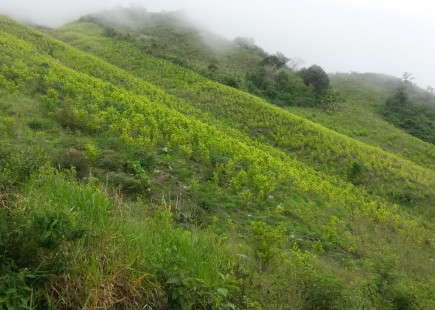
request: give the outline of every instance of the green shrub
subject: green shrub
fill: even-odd
[[[363,164],[357,161],[353,161],[349,169],[348,176],[350,181],[354,184],[358,184],[362,182],[365,174],[365,169]]]
[[[259,261],[259,267],[260,271],[269,264],[281,248],[285,239],[286,229],[283,224],[281,226],[273,227],[268,225],[264,222],[260,222],[252,221],[250,224],[251,239],[250,241],[252,245],[254,250],[254,254],[255,258]]]
[[[49,129],[53,126],[52,125],[51,122],[45,119],[32,119],[32,120],[28,122],[28,126],[33,130],[38,131]]]
[[[95,165],[97,160],[100,155],[101,151],[93,144],[91,143],[89,143],[85,145],[85,150],[84,154],[86,159],[87,159],[94,165]]]
[[[66,108],[58,108],[54,113],[54,120],[58,122],[63,128],[66,128],[74,131],[75,130],[80,130],[85,131],[87,127],[83,122],[76,118],[73,111],[70,110]]]
[[[393,291],[391,298],[392,306],[394,310],[410,310],[417,309],[416,301],[416,297],[406,288],[400,288],[396,287]]]
[[[12,145],[0,142],[0,186],[7,187],[17,185],[26,181],[30,176],[33,173],[46,164],[49,160],[48,154],[42,149],[36,146],[31,146],[16,144]]]
[[[224,281],[221,285],[225,287],[218,287],[218,288],[211,286],[203,280],[189,277],[181,277],[183,278],[173,277],[169,278],[166,282],[166,288],[168,292],[170,307],[174,309],[191,309],[192,307],[205,309],[209,308],[216,309],[234,309],[237,307],[228,300],[229,294],[237,288],[235,281],[227,280],[225,276],[221,275]]]
[[[146,189],[147,187],[142,184],[142,182],[130,174],[129,174],[122,172],[110,172],[106,175],[109,181],[113,186],[118,187],[123,191],[131,194],[138,193]]]
[[[51,88],[47,90],[46,95],[42,96],[41,100],[44,107],[47,111],[52,112],[56,109],[58,104],[59,98],[58,92],[54,89]]]
[[[84,152],[71,147],[68,151],[62,150],[58,152],[53,155],[53,161],[54,165],[62,169],[69,170],[74,167],[78,177],[81,178],[88,176],[90,171],[90,162],[86,157]]]
[[[133,161],[138,161],[141,167],[142,167],[146,170],[150,171],[154,166],[156,163],[156,154],[151,150],[140,150],[135,149],[129,156]]]
[[[343,295],[343,286],[339,278],[334,275],[322,273],[313,273],[306,281],[303,290],[303,296],[306,307],[306,309],[342,309]]]
[[[98,167],[107,171],[120,171],[124,169],[125,161],[125,159],[123,155],[118,152],[111,150],[103,150],[101,153],[100,159],[98,160],[97,165]]]

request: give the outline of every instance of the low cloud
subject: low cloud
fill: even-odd
[[[426,0],[357,0],[353,1],[337,0],[268,0],[230,0],[205,0],[201,1],[189,0],[141,0],[134,3],[145,6],[150,12],[181,10],[188,14],[195,24],[199,24],[228,39],[232,39],[239,36],[255,38],[256,43],[270,53],[279,51],[292,58],[299,57],[303,58],[307,65],[315,63],[319,64],[329,72],[346,72],[350,71],[367,72],[380,72],[400,77],[404,71],[413,73],[418,84],[424,88],[428,85],[435,86],[435,63],[432,58],[435,53],[435,43],[432,39],[435,29],[435,2]],[[0,2],[0,12],[22,21],[57,27],[87,14],[109,9],[116,6],[130,6],[130,0],[66,0],[62,1],[48,0],[8,0]]]

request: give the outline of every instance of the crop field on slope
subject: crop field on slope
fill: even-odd
[[[388,90],[379,91],[368,85],[347,81],[345,76],[343,83],[335,83],[343,77],[332,77],[333,86],[346,96],[348,104],[343,104],[339,113],[324,113],[318,108],[289,108],[303,116],[312,118],[315,113],[334,120],[327,122],[315,117],[316,122],[320,122],[328,127],[369,144],[377,146],[402,156],[413,161],[428,167],[433,167],[434,162],[432,145],[414,139],[395,128],[381,118],[378,111],[385,103],[386,95],[395,88],[390,85]],[[151,49],[144,49],[140,40],[133,39],[135,32],[149,34],[158,41],[164,41],[169,37],[177,36],[178,30],[187,32],[193,36],[199,36],[189,41],[192,48],[197,48],[199,54],[207,46],[201,39],[199,34],[192,28],[177,28],[177,20],[173,26],[167,16],[162,19],[171,25],[168,29],[158,27],[154,29],[153,23],[147,24],[145,17],[145,28],[137,26],[139,30],[118,26],[112,27],[115,32],[119,30],[119,36],[108,41],[107,28],[111,21],[101,20],[97,17],[91,17],[82,21],[91,21],[92,23],[78,22],[61,28],[53,32],[54,35],[83,49],[100,55],[106,50],[105,56],[114,61],[116,56],[112,53],[107,44],[112,41],[117,42],[118,56],[128,54],[127,59],[118,59],[116,63],[120,66],[123,62],[128,71],[136,67],[140,58],[148,57],[147,64],[142,63],[141,67],[149,72],[142,72],[142,77],[152,80],[171,92],[176,91],[163,76],[152,76],[153,66],[146,66],[152,62],[149,56],[158,56],[170,48],[168,44],[172,46],[173,42],[164,43],[155,51]],[[261,58],[255,50],[248,50],[231,46],[235,54],[225,56],[226,61],[234,61],[238,59],[237,53],[243,53],[245,60],[253,57]],[[237,69],[233,66],[232,75],[247,74],[247,67]],[[303,97],[308,96],[301,87],[293,85],[296,81],[292,81],[295,95],[304,93]],[[180,59],[184,59],[188,56],[183,54],[183,46],[179,46],[179,50],[174,52]],[[134,49],[120,49],[121,42],[130,44]],[[197,73],[204,74],[200,67],[194,66]],[[209,55],[220,54],[215,51],[209,51]],[[249,67],[257,66],[255,60]],[[375,109],[370,108],[370,105],[378,105]],[[141,23],[135,15],[135,22]],[[171,71],[177,70],[177,66],[174,66]],[[183,42],[183,35],[178,39]],[[116,24],[116,18],[112,22]],[[182,96],[186,93],[178,93]],[[159,74],[158,68],[155,73]],[[128,33],[130,37],[125,37]]]
[[[397,303],[400,297],[410,304],[415,297],[420,306],[429,307],[433,300],[427,290],[431,283],[432,231],[430,220],[415,218],[401,208],[381,199],[382,192],[372,195],[363,188],[340,179],[343,173],[326,169],[323,176],[304,159],[304,152],[322,152],[327,144],[315,149],[316,135],[334,135],[328,141],[344,155],[352,156],[354,151],[375,167],[382,167],[389,159],[396,163],[385,168],[393,177],[424,186],[428,194],[433,177],[429,170],[376,149],[365,149],[364,145],[273,107],[256,98],[201,79],[189,71],[181,70],[174,79],[184,86],[188,78],[192,81],[190,94],[197,93],[199,103],[204,99],[203,89],[207,86],[223,100],[235,100],[242,105],[240,110],[229,104],[221,106],[224,118],[213,121],[218,112],[218,103],[214,102],[201,111],[197,105],[190,108],[185,96],[176,97],[112,65],[8,20],[2,19],[0,36],[2,68],[0,82],[2,88],[16,98],[26,91],[31,92],[43,112],[44,119],[52,119],[75,135],[83,134],[96,141],[109,137],[117,138],[123,147],[139,150],[169,150],[163,159],[175,168],[177,158],[210,172],[210,177],[200,175],[190,181],[190,195],[200,195],[203,188],[214,188],[214,196],[220,197],[238,194],[239,199],[232,209],[245,208],[249,212],[269,214],[263,217],[269,223],[252,221],[246,229],[246,220],[236,220],[236,227],[221,225],[248,235],[251,241],[243,246],[251,250],[234,250],[232,260],[247,251],[252,254],[248,264],[223,266],[221,271],[230,273],[227,278],[208,280],[208,273],[192,273],[188,265],[170,265],[180,269],[176,276],[154,274],[161,266],[151,271],[155,282],[157,295],[143,295],[179,305],[193,303],[198,307],[205,307],[209,300],[215,307],[230,308],[237,303],[242,307],[253,306],[258,299],[265,307],[272,300],[288,306],[320,307],[322,300],[331,308],[350,307],[345,295],[358,296],[359,304],[374,307]],[[272,134],[281,127],[300,133],[289,141],[303,140],[289,149],[287,141],[273,144],[268,137],[249,134],[253,124],[265,122],[269,116],[271,120],[283,117],[284,121],[277,127],[270,126]],[[275,294],[271,296],[254,286],[247,285],[238,268],[248,268],[247,272],[268,283],[279,280],[278,288],[267,288]],[[295,229],[295,217],[304,222],[312,240],[293,243],[286,230]],[[2,115],[1,124],[11,130],[1,139],[8,141],[21,135],[15,135],[13,126],[29,113]],[[97,149],[90,144],[86,148],[87,159],[95,166],[100,159]],[[136,179],[143,180],[152,173],[133,163]],[[290,200],[287,193],[293,191],[308,199],[301,204]],[[10,178],[7,172],[17,168],[9,163],[2,170],[2,181]],[[163,297],[166,289],[186,292],[172,297]],[[103,296],[95,293],[89,299],[98,307]],[[134,284],[139,274],[126,274],[126,283]],[[197,295],[190,289],[202,282],[202,295]],[[247,125],[225,129],[245,117]],[[300,249],[300,245],[319,255],[320,261]],[[284,296],[289,285],[295,290],[290,300]],[[336,259],[345,260],[335,267],[327,262]],[[186,231],[184,243],[188,249],[190,235]],[[181,262],[190,258],[177,250]],[[324,160],[327,164],[337,159],[334,154]],[[106,280],[113,285],[118,278],[110,278],[110,271]],[[122,249],[128,258],[134,249]],[[310,133],[315,141],[310,141],[303,136]],[[246,286],[249,295],[238,294]],[[227,236],[233,242],[240,242],[238,237]],[[373,292],[365,293],[366,286],[373,287]],[[271,249],[263,246],[264,242],[273,244]],[[108,293],[108,287],[99,290],[101,294]],[[36,188],[38,183],[34,181],[27,186]],[[121,270],[129,265],[127,258],[125,265],[118,265]],[[43,124],[39,128],[40,136],[44,135]],[[94,252],[94,260],[98,263],[98,252]],[[419,261],[418,269],[412,266],[413,262]],[[162,242],[162,249],[172,245]],[[67,248],[72,245],[66,242],[62,246]],[[116,258],[108,255],[111,263]],[[386,253],[382,260],[379,252]],[[408,296],[403,287],[411,291]],[[268,209],[276,210],[273,216]],[[343,255],[334,258],[339,251]],[[30,209],[24,205],[23,212]]]
[[[433,183],[433,170],[425,168],[354,140],[343,136],[276,108],[259,99],[228,87],[213,83],[190,71],[162,60],[147,56],[130,43],[118,41],[98,35],[103,31],[93,24],[80,24],[67,25],[57,32],[64,33],[66,38],[78,37],[76,44],[98,55],[146,80],[159,86],[179,98],[183,99],[189,104],[207,113],[231,126],[238,129],[254,138],[292,154],[319,170],[348,180],[348,172],[354,162],[361,162],[367,172],[361,183],[367,190],[387,197],[391,202],[405,202],[412,199],[414,204],[419,203],[426,209],[425,205],[431,201],[431,190],[425,192],[424,187]],[[414,179],[417,170],[430,178],[419,181],[407,189],[407,193],[414,197],[403,197],[392,188],[386,189],[378,184],[403,184],[397,186],[403,188],[404,184]],[[80,33],[81,28],[94,29],[88,38]],[[428,199],[421,197],[413,196],[413,192],[424,193]],[[413,176],[405,171],[412,172]],[[377,178],[381,181],[376,183]],[[72,31],[67,30],[72,27]]]

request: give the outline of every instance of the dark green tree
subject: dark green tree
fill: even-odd
[[[284,67],[289,60],[289,58],[285,57],[283,54],[278,52],[277,55],[272,55],[268,56],[262,61],[262,65],[264,66],[268,66],[274,69],[280,69]]]
[[[317,65],[313,65],[308,68],[303,68],[299,73],[303,79],[305,85],[312,85],[315,93],[318,94],[324,94],[327,90],[329,86],[329,78],[325,71],[319,66]]]

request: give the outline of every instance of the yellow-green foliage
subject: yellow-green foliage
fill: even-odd
[[[381,201],[373,201],[360,189],[334,178],[322,178],[310,167],[285,155],[284,160],[265,151],[266,147],[258,147],[247,138],[243,142],[226,134],[215,127],[204,123],[168,107],[172,101],[177,102],[173,97],[142,81],[134,78],[101,61],[85,54],[79,62],[80,53],[73,50],[69,53],[64,45],[46,37],[18,27],[9,28],[20,31],[24,37],[37,38],[47,43],[38,46],[49,46],[52,53],[64,61],[74,62],[70,66],[93,72],[98,68],[105,69],[108,80],[123,76],[127,89],[59,65],[51,56],[33,53],[32,40],[26,42],[4,33],[0,39],[8,44],[1,54],[10,59],[17,59],[19,65],[18,76],[24,81],[42,79],[49,90],[55,88],[67,102],[69,97],[75,104],[71,107],[75,120],[84,124],[90,131],[103,134],[108,132],[119,136],[124,143],[146,148],[161,144],[188,157],[195,154],[204,160],[209,160],[203,151],[197,152],[198,146],[205,147],[210,154],[218,154],[229,159],[223,166],[227,178],[238,175],[245,170],[244,190],[248,198],[251,194],[259,201],[268,196],[278,184],[291,183],[295,189],[316,194],[330,202],[352,210],[358,215],[370,217],[390,227],[399,227],[406,237],[422,241],[424,234],[413,221],[402,219],[396,207]],[[385,182],[390,178],[404,182],[412,188],[420,184],[430,187],[433,182],[433,173],[404,160],[377,149],[367,146],[271,106],[257,98],[227,88],[215,83],[203,81],[200,77],[190,72],[184,73],[197,81],[191,88],[200,90],[206,82],[210,89],[223,93],[233,92],[238,104],[233,106],[224,101],[220,105],[221,111],[235,116],[238,120],[243,118],[253,124],[267,122],[274,137],[281,137],[278,144],[284,146],[291,144],[294,149],[310,149],[311,153],[329,163],[343,158],[351,162],[355,153],[372,170],[378,171],[374,176],[383,176]],[[39,68],[43,63],[49,66],[48,72],[38,73]],[[134,85],[139,94],[129,91]],[[27,68],[23,62],[28,61]]]
[[[255,289],[250,292],[262,298],[265,305],[274,298],[291,308],[301,302],[305,307],[318,308],[325,307],[336,308],[349,306],[342,289],[346,285],[349,294],[361,296],[360,306],[365,303],[375,308],[381,304],[374,301],[379,296],[392,304],[405,291],[397,289],[408,280],[420,302],[430,305],[430,298],[422,293],[432,274],[428,258],[433,257],[433,230],[431,226],[435,181],[434,172],[415,163],[355,140],[273,106],[258,98],[208,80],[192,72],[159,59],[140,54],[134,45],[99,36],[103,30],[92,24],[73,24],[62,34],[81,47],[87,46],[94,54],[109,61],[87,54],[29,28],[15,23],[5,18],[0,18],[0,86],[11,93],[31,93],[44,109],[45,115],[60,124],[65,132],[101,140],[113,138],[121,141],[121,148],[141,150],[165,150],[160,161],[171,171],[176,158],[183,158],[185,164],[195,166],[196,171],[206,170],[207,177],[188,174],[185,187],[195,199],[204,194],[204,188],[210,188],[213,195],[220,199],[220,191],[239,198],[230,208],[255,210],[255,215],[263,219],[252,221],[250,232],[254,257],[268,263],[270,291],[277,295],[266,297]],[[120,229],[95,243],[98,247],[90,255],[77,256],[76,268],[83,273],[84,291],[90,292],[89,307],[113,307],[103,303],[104,297],[97,292],[109,292],[108,286],[127,278],[131,289],[142,283],[156,289],[143,293],[154,302],[165,300],[169,306],[187,308],[193,306],[231,308],[236,299],[245,301],[239,305],[256,305],[246,296],[233,297],[246,276],[237,269],[236,259],[227,257],[223,259],[206,245],[216,243],[215,250],[222,244],[219,238],[201,239],[197,253],[197,234],[172,227],[169,212],[159,212],[139,223],[123,217],[126,206],[109,204],[111,208],[95,211],[92,204],[85,204],[91,212],[103,212],[102,221],[109,216],[107,223],[96,221],[93,225]],[[322,261],[299,249],[308,241],[300,239],[290,248],[292,224],[298,221],[314,234],[308,247],[325,256],[333,249],[338,252],[337,265],[324,267],[332,269],[330,273],[316,273]],[[80,221],[68,215],[60,217],[54,233],[42,232],[41,244],[62,246],[68,229],[75,231]],[[124,256],[118,270],[105,270],[100,258],[99,250],[112,259],[117,259],[112,252],[104,252],[111,246],[112,238]],[[84,159],[96,166],[104,153],[97,143],[86,141],[82,146]],[[11,179],[14,171],[13,163],[21,162],[10,151],[4,159],[0,159],[2,184]],[[151,178],[136,159],[125,163],[142,185],[148,188]],[[428,219],[419,218],[406,210],[410,207],[428,206]],[[281,288],[293,284],[295,303],[285,297]],[[220,275],[210,266],[216,264],[234,272],[234,276]],[[291,192],[310,198],[308,203],[291,202]],[[381,258],[380,249],[388,251],[384,265],[367,263]],[[421,270],[416,271],[408,265],[414,256],[421,264]],[[200,262],[207,258],[212,262],[204,269],[187,261]],[[340,270],[340,279],[348,279],[347,273],[353,274],[345,285],[334,275],[334,267]],[[268,221],[287,218],[286,223],[275,228]],[[105,199],[93,186],[84,197],[95,194],[98,199]],[[14,118],[1,116],[0,125],[15,123]],[[55,219],[50,213],[47,221],[42,215],[42,226],[51,225]],[[389,270],[389,260],[396,250],[398,259]],[[87,269],[82,266],[94,267],[93,277],[86,278]],[[57,199],[54,190],[48,199],[39,199],[48,203]],[[119,292],[113,292],[111,301],[122,300]],[[24,177],[10,182],[11,186],[27,181]],[[280,207],[278,212],[270,212],[266,209],[271,205]],[[14,128],[1,138],[10,139],[15,133]],[[113,225],[111,215],[121,216],[118,223]],[[400,268],[403,274],[395,280],[390,280]],[[75,206],[66,204],[62,207],[73,213]],[[55,289],[66,281],[62,274]],[[75,252],[66,250],[61,253],[82,253],[82,247]],[[270,279],[282,282],[275,288]],[[53,173],[48,176],[52,181],[59,177]],[[395,197],[397,191],[404,196],[402,200]],[[273,263],[277,256],[283,264]],[[61,192],[62,197],[68,197],[68,192]],[[212,258],[206,255],[209,250],[213,252]],[[253,264],[248,256],[246,265]],[[65,180],[66,188],[73,186]],[[38,182],[30,184],[37,188]]]
[[[372,191],[383,195],[390,195],[390,191],[381,184],[395,184],[409,187],[411,192],[423,192],[425,185],[435,185],[433,171],[421,167],[399,157],[342,135],[270,105],[258,98],[207,80],[197,74],[167,62],[145,55],[130,42],[117,42],[112,39],[98,36],[101,32],[95,24],[73,23],[62,28],[55,33],[62,38],[73,32],[81,40],[71,42],[79,47],[85,46],[93,53],[132,72],[136,75],[161,87],[171,93],[187,101],[190,107],[185,107],[182,102],[173,100],[165,101],[169,106],[189,115],[193,115],[192,106],[212,115],[225,124],[221,129],[229,124],[245,133],[263,142],[296,155],[305,162],[309,161],[310,165],[315,165],[316,169],[326,170],[328,174],[344,176],[354,161],[362,162],[367,172],[367,177],[364,185]],[[92,35],[81,31],[89,28],[94,29]],[[411,198],[416,200],[423,199],[417,195]],[[208,122],[216,121],[207,117]],[[424,194],[432,195],[430,190]],[[85,71],[95,76],[91,71]],[[110,79],[116,83],[116,79]]]

